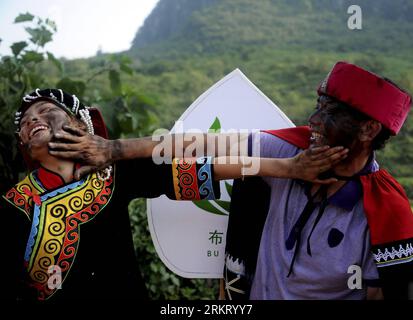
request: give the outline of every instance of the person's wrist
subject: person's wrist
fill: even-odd
[[[295,176],[294,163],[294,158],[282,158],[284,159],[280,159],[282,164],[282,170],[283,178],[287,178],[292,179],[298,178]]]
[[[154,149],[158,143],[159,142],[154,142],[151,137],[144,137],[146,138],[142,138],[141,143],[142,149],[144,150],[143,153],[143,157],[148,158],[149,158],[153,157],[153,153]]]
[[[108,150],[108,157],[107,162],[110,163],[111,163],[118,160],[117,148],[117,144],[120,143],[118,140],[107,140]]]
[[[263,176],[267,176],[277,178],[290,178],[291,176],[291,166],[292,166],[291,162],[292,162],[290,158],[274,158],[272,159],[266,159],[266,163],[262,168],[261,175]]]

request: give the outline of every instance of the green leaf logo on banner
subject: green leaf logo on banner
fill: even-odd
[[[220,215],[229,215],[230,201],[216,200],[200,200],[198,201],[192,201],[194,205],[203,210],[213,214]],[[211,133],[219,133],[221,128],[220,120],[216,117],[214,121],[207,132]],[[232,191],[232,185],[225,181],[225,186],[228,193],[231,198]]]

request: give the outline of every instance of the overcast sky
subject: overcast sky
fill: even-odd
[[[24,28],[25,24],[14,24],[13,21],[18,14],[28,12],[43,18],[50,18],[56,22],[58,30],[54,37],[53,42],[47,45],[46,49],[58,57],[74,58],[94,56],[99,48],[104,52],[116,52],[129,49],[132,41],[137,31],[156,4],[159,0],[0,0],[0,37],[2,41],[0,45],[0,55],[10,54],[9,47],[11,43],[28,39]]]

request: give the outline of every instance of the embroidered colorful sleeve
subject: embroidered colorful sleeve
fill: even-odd
[[[155,163],[152,158],[143,158],[117,162],[118,174],[118,191],[122,193],[126,198],[131,200],[138,197],[149,198],[155,198],[164,195],[173,200],[199,200],[218,199],[220,195],[219,183],[214,181],[214,177],[212,161],[211,157],[204,157],[200,158],[182,159],[174,158],[170,164],[163,163],[159,164]]]
[[[197,159],[193,158],[189,159],[174,158],[172,162],[172,175],[174,191],[174,198],[177,200],[209,200],[216,199],[220,197],[219,183],[214,180],[212,157],[202,157]]]

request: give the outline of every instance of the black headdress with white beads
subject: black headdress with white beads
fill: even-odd
[[[100,113],[97,109],[88,107],[81,103],[78,98],[74,95],[69,94],[60,89],[37,89],[34,91],[24,96],[22,100],[23,100],[19,109],[15,114],[15,124],[19,133],[20,129],[20,122],[27,109],[35,103],[41,101],[48,101],[61,108],[70,115],[74,116],[84,122],[87,127],[88,134],[95,135],[95,128],[97,125],[98,134],[106,138],[107,138],[107,134],[106,127]],[[112,168],[111,165],[98,173],[98,178],[102,180],[109,179]],[[95,120],[91,115],[91,111],[95,116]]]
[[[43,90],[37,89],[31,93],[24,96],[21,106],[15,115],[15,123],[17,127],[17,131],[20,131],[20,121],[23,116],[24,112],[32,105],[37,102],[42,101],[49,101],[57,106],[61,108],[68,113],[82,120],[86,124],[88,132],[93,135],[94,133],[94,129],[92,121],[89,112],[89,107],[83,105],[75,95],[71,95],[67,93],[60,89],[45,89]]]

